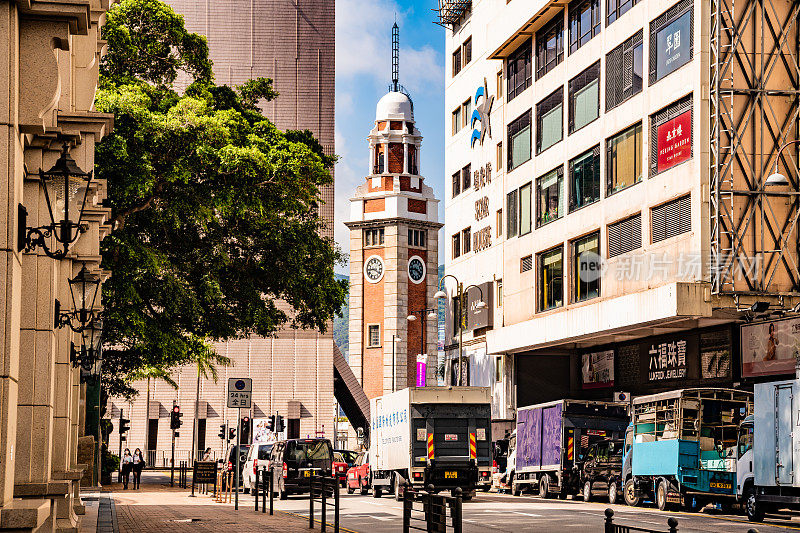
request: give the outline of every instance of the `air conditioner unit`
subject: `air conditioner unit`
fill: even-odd
[[[614,402],[618,402],[629,403],[631,399],[631,394],[628,392],[614,392],[613,395],[613,400]]]

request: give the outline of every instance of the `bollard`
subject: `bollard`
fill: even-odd
[[[313,478],[309,478],[309,529],[314,529],[314,500],[313,496],[314,488]]]
[[[269,480],[269,499],[270,503],[269,514],[273,515],[274,500],[274,496],[273,477],[271,472],[270,471]]]
[[[321,496],[321,531],[324,532],[326,531],[326,493],[327,491],[325,486],[326,484],[326,478],[320,476]]]
[[[254,497],[255,511],[258,512],[259,508],[259,470],[255,467],[255,483],[254,487],[251,491]]]
[[[413,500],[409,481],[405,481],[405,489],[403,492],[403,531],[405,532],[409,531],[410,525],[410,519]]]
[[[339,533],[339,516],[340,490],[340,486],[337,479],[337,482],[335,483],[334,496],[334,528],[335,533]]]
[[[607,508],[604,512],[606,518],[605,521],[605,530],[604,528],[605,533],[613,533],[614,529],[613,520],[614,511],[610,508]]]
[[[454,508],[451,511],[451,520],[453,528],[454,533],[462,533],[462,490],[459,486],[455,491],[456,495],[456,500]],[[446,507],[444,511],[445,515],[445,523],[446,521]]]
[[[678,530],[677,525],[678,527],[678,521],[674,517],[670,517],[667,522],[668,525],[670,529],[669,528],[669,533],[676,533]]]
[[[262,513],[266,513],[266,493],[268,486],[269,482],[267,480],[267,471],[265,467],[262,467]],[[270,477],[271,479],[271,474]]]

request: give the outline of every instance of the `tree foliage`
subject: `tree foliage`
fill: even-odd
[[[214,375],[213,365],[228,362],[212,351],[211,342],[255,335],[267,336],[288,325],[324,331],[345,298],[345,284],[334,279],[333,267],[343,258],[331,239],[320,236],[324,221],[319,217],[320,188],[331,183],[330,170],[334,162],[309,131],[281,131],[257,110],[257,102],[278,97],[269,79],[257,79],[235,88],[214,84],[205,39],[184,29],[182,18],[159,0],[124,0],[110,9],[103,31],[109,49],[101,64],[101,80],[96,99],[97,110],[115,114],[115,129],[98,145],[95,166],[98,176],[107,180],[114,231],[102,241],[103,266],[113,273],[103,286],[104,322],[104,371],[111,394],[131,394],[129,380],[146,375],[163,375],[174,366],[191,362]],[[176,78],[190,82],[183,95],[173,87]]]

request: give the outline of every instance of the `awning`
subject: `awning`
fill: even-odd
[[[370,408],[369,400],[338,347],[334,343],[334,395],[348,419],[353,428],[363,428],[366,437],[369,432]]]

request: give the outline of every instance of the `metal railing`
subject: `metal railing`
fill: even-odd
[[[340,500],[339,495],[339,482],[337,477],[332,477],[316,475],[311,475],[309,482],[309,528],[314,529],[314,502],[320,503],[320,517],[321,531],[326,533],[327,521],[327,507],[332,505],[334,514],[334,532],[339,533],[339,504]]]
[[[163,469],[170,468],[171,462],[171,450],[146,450],[145,454],[146,460],[146,469]],[[175,462],[176,468],[183,460],[190,464],[193,463],[190,450],[176,450],[175,455]],[[204,451],[198,450],[196,460],[202,460],[204,455]],[[210,460],[217,460],[216,451],[212,451],[212,456]]]
[[[613,519],[614,511],[608,507],[605,511],[605,533],[628,533],[633,532],[656,533],[665,533],[660,531],[634,526],[630,526],[613,523]],[[667,519],[668,533],[677,533],[678,529],[678,521],[673,516]]]
[[[460,488],[455,489],[455,497],[433,494],[434,487],[429,485],[426,492],[415,492],[412,485],[407,482],[403,486],[403,533],[408,533],[412,530],[441,533],[445,533],[449,526],[454,533],[462,533],[462,492]],[[422,503],[422,509],[413,507],[415,503]],[[424,523],[424,527],[416,524],[419,522]],[[448,509],[450,522],[448,525]],[[422,517],[414,515],[421,513]]]

